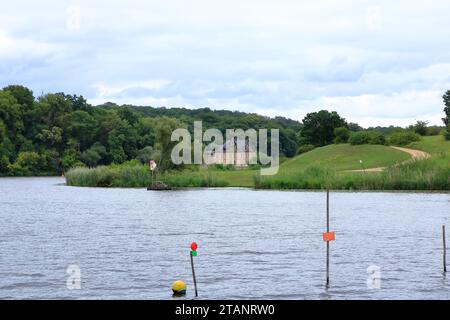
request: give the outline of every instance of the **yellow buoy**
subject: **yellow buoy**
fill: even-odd
[[[186,283],[180,280],[176,281],[172,284],[172,290],[175,295],[182,295],[186,294]]]

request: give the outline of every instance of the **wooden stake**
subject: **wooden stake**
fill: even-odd
[[[329,270],[330,272],[329,263],[330,245],[330,241],[327,241],[326,244],[327,248],[326,265],[326,285],[328,288],[329,284]],[[327,222],[327,234],[330,230],[329,225],[329,189],[327,189],[326,202],[326,212],[327,218],[326,216]]]
[[[192,251],[190,251],[191,266],[192,270],[194,284],[195,292],[195,297],[198,297],[197,285],[195,271],[194,267],[193,256]]]
[[[445,225],[442,226],[443,242],[443,268],[445,274],[447,272],[446,263],[446,242],[445,229]]]

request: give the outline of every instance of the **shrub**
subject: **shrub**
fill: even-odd
[[[138,151],[136,158],[138,160],[143,164],[148,164],[151,159],[153,158],[154,154],[154,150],[152,146],[147,146],[142,149]]]
[[[350,144],[353,145],[371,144],[376,145],[385,145],[386,143],[386,139],[384,134],[380,132],[376,131],[361,131],[352,134],[349,140]]]
[[[386,143],[386,139],[384,134],[380,132],[372,131],[374,132],[370,132],[369,137],[370,135],[369,144],[378,145],[385,145]]]
[[[428,121],[417,121],[415,125],[412,126],[412,130],[416,133],[422,136],[424,136],[427,134],[428,130]]]
[[[427,134],[425,135],[431,136],[435,136],[440,135],[443,130],[442,127],[438,126],[431,126],[427,127]]]
[[[24,176],[36,174],[43,168],[45,160],[42,156],[35,152],[25,151],[27,152],[20,152],[17,157],[16,161],[13,163],[8,165],[8,170],[10,174],[17,176]]]
[[[336,143],[347,143],[350,136],[350,130],[345,127],[334,128],[335,142]]]
[[[446,140],[450,140],[450,125],[448,125],[446,129],[446,131],[444,131],[444,136]]]
[[[414,132],[405,130],[406,131],[401,131],[393,133],[389,135],[388,140],[390,145],[403,146],[407,145],[412,142],[418,141],[420,140],[420,136]]]
[[[297,155],[298,155],[311,151],[315,148],[314,145],[308,144],[304,144],[302,145],[298,148]]]
[[[80,158],[83,163],[90,167],[95,167],[101,158],[101,156],[95,151],[91,149],[88,149],[80,155]]]
[[[446,131],[444,136],[446,140],[450,140],[450,131]]]
[[[349,139],[349,143],[352,145],[357,145],[368,144],[370,139],[370,136],[368,132],[366,131],[360,131],[352,134]]]
[[[67,170],[71,168],[84,166],[84,165],[81,161],[77,160],[77,153],[75,149],[66,149],[66,152],[65,150],[61,159],[61,167],[63,170]]]
[[[0,156],[0,174],[4,174],[8,173],[8,167],[10,164],[9,158],[7,156],[3,155],[4,156]]]

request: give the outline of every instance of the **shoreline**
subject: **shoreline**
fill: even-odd
[[[247,186],[224,186],[222,187],[173,187],[172,190],[158,190],[157,192],[185,191],[208,190],[244,190],[261,191],[296,192],[323,192],[327,190],[323,188],[320,189],[316,188],[307,189],[265,188],[258,188]],[[450,194],[450,189],[446,190],[436,189],[437,190],[416,189],[412,190],[378,189],[329,189],[330,192],[353,193],[417,193],[424,194],[428,193],[439,194]],[[61,186],[80,188],[89,188],[120,189],[144,189],[148,192],[153,190],[146,190],[146,187],[140,186],[136,187],[116,186],[89,186],[71,185],[67,184],[67,181],[62,182],[57,184]],[[12,179],[16,180],[23,179],[55,178],[67,178],[54,175],[55,176],[48,175],[50,176],[1,176],[0,179]]]
[[[93,188],[116,189],[142,189],[146,191],[161,192],[186,191],[209,190],[215,190],[219,191],[226,190],[239,190],[262,191],[285,192],[324,192],[328,189],[268,189],[249,187],[242,186],[218,187],[175,187],[170,190],[146,190],[146,187],[109,187],[91,186],[93,187],[86,186],[68,185],[65,183],[58,184],[68,187],[81,188]],[[419,190],[421,189],[413,190],[389,190],[376,189],[372,190],[366,189],[356,189],[352,190],[346,189],[329,189],[330,192],[351,193],[419,193],[424,194],[428,193],[439,194],[450,194],[450,190]]]

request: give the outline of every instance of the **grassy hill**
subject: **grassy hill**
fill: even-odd
[[[450,157],[450,140],[445,140],[443,135],[438,136],[428,136],[422,137],[421,141],[414,142],[407,146],[409,148],[421,150],[425,151],[433,155],[444,154],[448,155]]]
[[[450,190],[450,141],[446,141],[442,136],[422,137],[422,139],[407,146],[409,148],[422,150],[432,154],[429,159],[404,162],[406,153],[402,154],[392,153],[392,148],[380,146],[380,150],[371,149],[376,146],[363,145],[359,150],[354,147],[345,145],[324,147],[325,151],[318,149],[285,163],[280,169],[280,173],[272,177],[254,178],[256,188],[277,189],[314,189],[329,188],[333,189],[396,190]],[[359,157],[363,159],[366,168],[375,167],[388,167],[381,172],[349,172],[345,169],[354,169],[354,160]],[[308,158],[316,163],[308,167],[302,166]],[[317,157],[320,153],[326,156],[323,158]],[[365,160],[363,156],[370,156]],[[346,152],[347,148],[352,152]],[[332,157],[326,157],[327,153]]]
[[[337,145],[330,145],[318,148],[304,154],[295,157],[286,161],[280,165],[279,173],[273,178],[281,178],[302,172],[309,168],[316,167],[338,171],[361,169],[361,165],[359,161],[363,161],[364,168],[383,167],[390,166],[403,161],[407,160],[411,157],[404,152],[396,150],[386,146],[376,145],[360,145],[354,146],[347,144],[339,144]],[[230,186],[254,186],[253,176],[259,175],[259,171],[255,170],[238,170],[232,171],[216,172],[218,177],[229,182]]]
[[[315,149],[307,153],[298,156],[283,163],[280,169],[280,173],[302,170],[310,166],[317,166],[326,167],[331,169],[340,171],[345,170],[361,169],[361,165],[359,161],[362,160],[365,168],[380,167],[389,166],[409,159],[409,155],[404,152],[385,146],[377,145],[358,145],[354,146],[347,144],[340,144],[336,145],[331,145]]]

